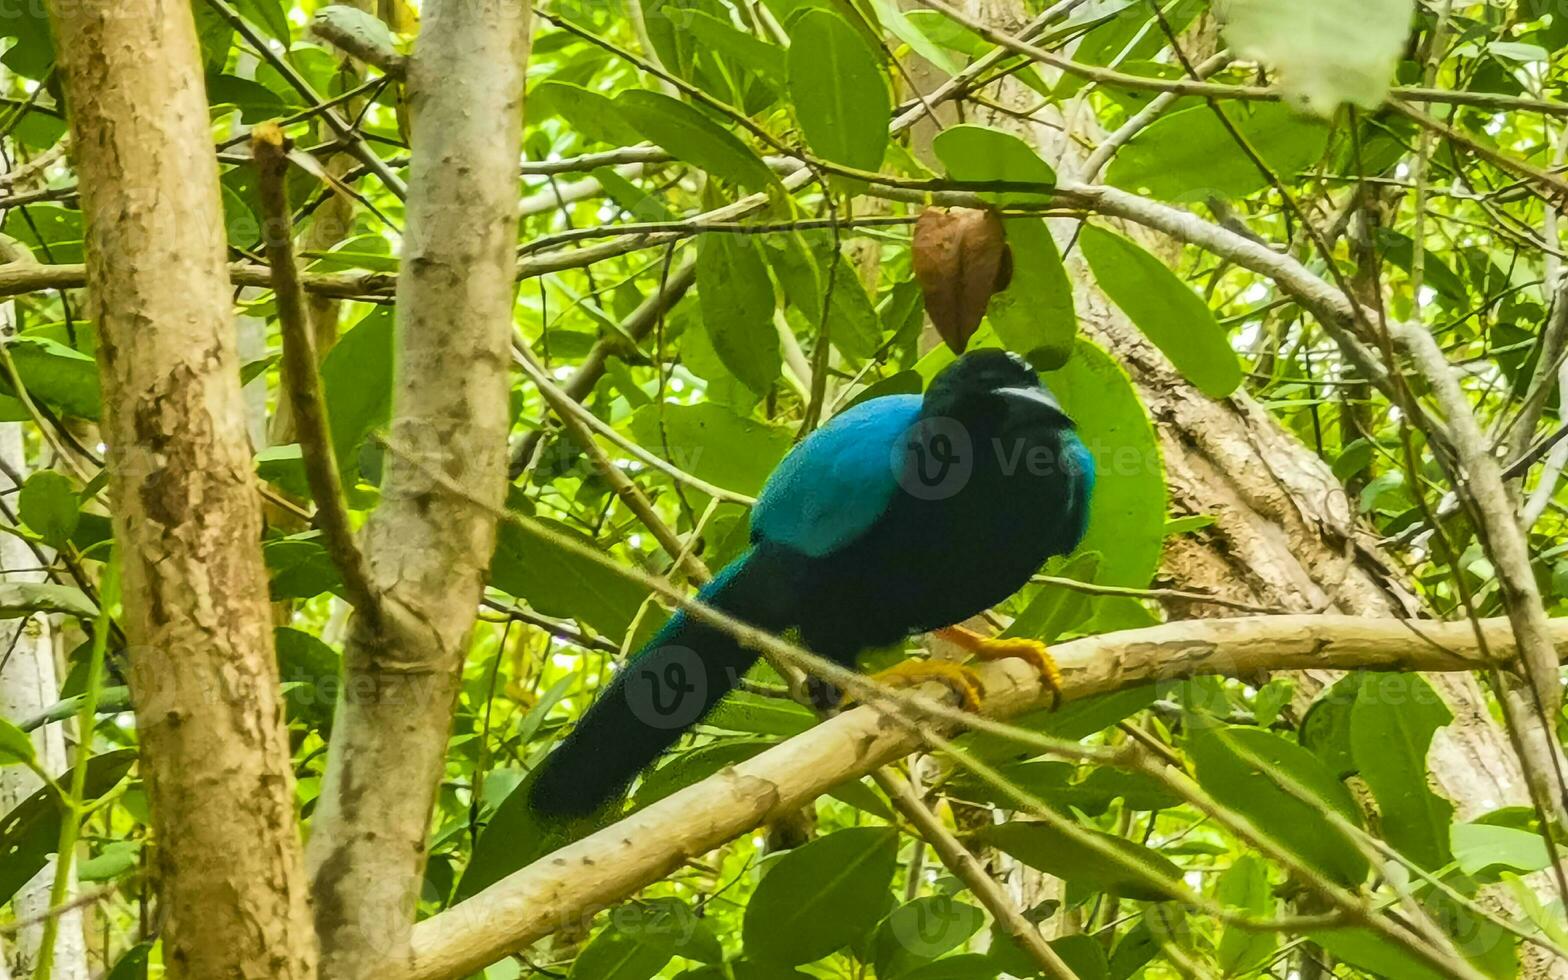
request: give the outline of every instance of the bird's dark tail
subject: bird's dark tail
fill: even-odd
[[[677,611],[651,641],[633,656],[533,776],[529,802],[536,815],[564,820],[593,814],[619,796],[631,781],[709,712],[759,658],[758,651],[743,647],[729,634]],[[787,626],[779,597],[787,591],[775,580],[768,557],[753,548],[726,567],[698,594],[703,601],[749,624],[773,631]]]

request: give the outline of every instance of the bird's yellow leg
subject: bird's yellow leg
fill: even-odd
[[[942,660],[906,660],[893,667],[870,676],[872,680],[894,687],[906,687],[933,681],[944,684],[958,695],[964,710],[978,711],[985,692],[984,688],[975,672],[961,664]]]
[[[951,626],[934,631],[937,636],[966,650],[979,660],[1021,659],[1032,665],[1039,673],[1043,683],[1051,692],[1054,707],[1059,704],[1062,696],[1062,675],[1046,644],[1040,641],[1026,638],[1002,638],[986,637],[960,626]]]

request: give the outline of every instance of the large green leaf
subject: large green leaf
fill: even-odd
[[[88,596],[76,588],[45,583],[0,582],[0,619],[19,618],[41,612],[58,613],[89,619],[98,616],[98,607]]]
[[[880,923],[872,940],[873,960],[879,977],[897,977],[960,946],[979,930],[987,919],[980,909],[944,895],[918,898],[897,908]]]
[[[1149,339],[1157,345],[1185,377],[1211,398],[1223,398],[1235,390],[1241,381],[1241,366],[1222,328],[1203,299],[1156,257],[1121,236],[1086,223],[1081,230],[1080,245],[1100,287]]]
[[[1332,930],[1322,930],[1310,934],[1311,939],[1337,958],[1348,964],[1389,980],[1441,980],[1452,975],[1435,971],[1408,951],[1369,929],[1351,928]]]
[[[1343,884],[1357,884],[1366,877],[1368,861],[1356,847],[1324,821],[1322,812],[1327,807],[1358,827],[1363,821],[1351,795],[1315,755],[1284,738],[1256,729],[1214,727],[1193,737],[1187,745],[1201,786],[1220,803],[1248,817],[1255,826],[1314,869]],[[1269,775],[1270,771],[1307,793],[1311,800],[1300,800]]]
[[[546,615],[576,619],[617,640],[624,635],[647,593],[639,585],[603,566],[564,549],[543,537],[532,535],[518,523],[506,522],[500,527],[489,580],[493,586],[527,601],[533,609]],[[552,524],[552,529],[564,535],[579,537],[566,527]]]
[[[1047,223],[1038,219],[1015,219],[1005,222],[1006,237],[1013,256],[1013,274],[1008,288],[990,297],[987,313],[998,336],[1008,348],[1027,356],[1036,367],[1046,370],[1058,369],[1066,363],[1072,353],[1077,332],[1077,321],[1072,287],[1059,251]]]
[[[625,119],[615,101],[599,93],[574,84],[553,79],[543,82],[529,91],[528,109],[532,119],[554,114],[559,116],[576,132],[591,140],[615,146],[628,146],[641,142],[640,132]]]
[[[1543,870],[1551,865],[1550,850],[1542,835],[1518,828],[1480,823],[1454,823],[1450,829],[1451,852],[1462,872],[1471,876],[1487,875],[1500,869],[1529,873]]]
[[[799,16],[791,25],[791,43],[789,53],[789,93],[806,140],[815,153],[829,161],[864,171],[874,171],[880,168],[888,140],[888,124],[891,114],[891,97],[877,54],[860,33],[835,12],[815,8]]]
[[[41,336],[22,335],[9,341],[9,353],[23,384],[31,398],[65,414],[88,419],[97,419],[102,408],[97,366],[93,358],[61,343]],[[10,376],[0,372],[0,382],[6,392],[12,389]]]
[[[624,935],[644,945],[665,951],[670,955],[705,963],[723,962],[723,949],[708,920],[701,918],[688,904],[673,898],[645,899],[617,910],[613,915],[614,926]]]
[[[672,957],[672,953],[667,947],[646,942],[638,935],[621,930],[613,918],[609,926],[600,931],[574,961],[569,977],[584,980],[647,980],[657,974]]]
[[[62,810],[57,792],[45,785],[0,818],[0,903],[8,902],[16,892],[46,866],[49,858],[58,848]],[[88,759],[83,803],[96,800],[115,787],[130,769],[138,756],[134,749],[123,749],[100,754]]]
[[[1095,890],[1115,890],[1127,897],[1150,901],[1160,901],[1173,897],[1182,873],[1177,866],[1153,850],[1120,837],[1087,828],[1080,828],[1084,835],[1099,842],[1105,850],[1080,842],[1045,822],[1014,820],[1007,823],[984,828],[979,835],[982,841],[1003,851],[1027,865],[1068,882]],[[1169,888],[1162,885],[1163,880],[1173,883]]]
[[[80,517],[81,500],[71,479],[56,471],[42,470],[28,477],[18,495],[17,504],[18,513],[23,523],[36,532],[52,547],[59,548],[75,533]]]
[[[789,429],[741,417],[721,405],[703,402],[691,405],[657,404],[640,409],[632,418],[630,428],[640,443],[668,459],[681,469],[725,489],[754,496],[792,444]]]
[[[771,83],[781,86],[787,84],[788,75],[787,50],[739,30],[727,21],[699,9],[691,9],[683,12],[684,27],[694,38],[738,64],[758,74]]]
[[[1256,164],[1210,107],[1200,106],[1160,118],[1120,150],[1106,172],[1106,182],[1168,201],[1201,202],[1212,196],[1236,199],[1270,187],[1269,177]],[[1227,106],[1227,117],[1273,173],[1289,181],[1321,159],[1331,134],[1329,125],[1302,117],[1283,104],[1263,103],[1247,108]]]
[[[643,136],[679,158],[698,167],[712,175],[754,191],[761,191],[779,187],[777,179],[767,165],[736,136],[695,107],[660,93],[638,89],[621,91],[614,103],[624,116]]]
[[[1227,6],[1224,37],[1238,56],[1263,61],[1279,71],[1281,86],[1299,102],[1326,117],[1346,101],[1366,109],[1376,109],[1385,98],[1405,49],[1415,9],[1414,0],[1319,0],[1310,4],[1291,0],[1233,0]]]
[[[967,181],[1007,181],[1042,185],[1042,191],[987,191],[981,196],[998,204],[1023,203],[1038,203],[1049,199],[1049,189],[1055,185],[1056,175],[1050,165],[1019,137],[999,130],[977,125],[964,124],[947,128],[934,138],[932,148],[952,178]]]
[[[644,775],[633,797],[633,804],[639,808],[655,803],[677,791],[693,785],[725,768],[753,757],[776,743],[758,739],[729,739],[713,742],[674,755],[657,768]]]
[[[1096,461],[1097,475],[1088,529],[1076,553],[1099,552],[1101,559],[1096,584],[1145,588],[1158,565],[1163,545],[1167,503],[1163,460],[1155,431],[1127,374],[1108,354],[1090,342],[1080,338],[1067,365],[1044,376]]]
[[[785,855],[759,883],[745,911],[743,931],[747,956],[789,965],[811,962],[836,951],[866,931],[879,919],[896,866],[899,834],[890,828],[858,828],[838,831],[815,840]]]
[[[1361,685],[1351,713],[1351,742],[1355,763],[1377,802],[1383,838],[1419,864],[1434,871],[1446,865],[1451,857],[1449,837],[1455,807],[1428,787],[1427,755],[1435,732],[1452,721],[1452,715],[1429,683],[1418,674],[1391,673],[1368,676]]]
[[[345,484],[351,485],[359,472],[358,450],[368,435],[390,419],[393,377],[393,315],[390,307],[378,307],[345,333],[323,359],[321,370],[323,392],[334,449]]]
[[[1216,898],[1228,907],[1248,913],[1257,918],[1267,918],[1273,914],[1277,905],[1270,885],[1267,868],[1263,861],[1251,854],[1239,856],[1220,876],[1216,886]],[[1244,975],[1264,965],[1278,946],[1277,934],[1227,924],[1222,932],[1217,951],[1217,962],[1224,976]]]
[[[824,311],[823,295],[831,278],[832,291],[826,312],[832,344],[849,357],[864,359],[873,356],[882,344],[882,323],[858,276],[854,262],[840,253],[836,257],[834,237],[827,231],[805,231],[778,238],[763,245],[769,263],[783,290],[786,301],[797,310],[804,321],[814,326],[821,321]]]
[[[696,263],[699,305],[710,342],[723,364],[735,377],[759,394],[765,393],[780,375],[782,364],[777,331],[773,319],[775,300],[772,282],[754,239],[744,235],[710,234],[700,238]]]

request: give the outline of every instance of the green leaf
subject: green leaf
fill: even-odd
[[[1029,145],[1017,136],[984,126],[964,124],[946,128],[934,138],[931,148],[952,178],[965,181],[1004,181],[1044,185],[1040,191],[985,192],[980,196],[997,204],[1038,203],[1048,200],[1056,182],[1056,172]]]
[[[16,40],[0,59],[0,63],[17,74],[40,82],[48,76],[54,64],[55,54],[46,5],[32,2],[18,2],[6,5],[0,18],[0,39],[11,38]]]
[[[1437,972],[1402,947],[1391,943],[1385,938],[1369,929],[1356,929],[1323,930],[1311,933],[1309,938],[1335,957],[1352,966],[1391,980],[1440,980],[1451,975]]]
[[[872,940],[873,960],[879,977],[897,977],[962,945],[984,925],[987,917],[980,909],[947,896],[940,895],[919,898],[898,907],[879,924]]]
[[[699,239],[696,266],[699,303],[705,328],[714,350],[726,368],[752,391],[764,395],[783,370],[779,339],[773,319],[775,299],[771,280],[757,246],[750,236],[711,233]]]
[[[642,142],[640,133],[622,114],[615,101],[604,95],[577,85],[557,80],[547,80],[528,92],[528,108],[531,120],[553,115],[561,117],[573,131],[590,140],[614,146],[629,146]]]
[[[1244,197],[1271,186],[1270,181],[1209,106],[1200,106],[1161,117],[1119,151],[1106,172],[1107,183],[1171,202],[1201,202],[1212,196],[1228,199]],[[1227,118],[1274,174],[1291,184],[1297,173],[1308,169],[1322,157],[1332,132],[1327,124],[1302,117],[1282,103],[1262,103],[1249,108],[1226,106]]]
[[[285,114],[287,107],[283,99],[276,93],[253,80],[232,75],[219,74],[208,77],[206,82],[209,102],[214,107],[228,105],[239,111],[242,122],[253,123],[273,118]]]
[[[776,743],[757,739],[732,739],[713,742],[672,756],[660,766],[644,776],[633,797],[634,806],[639,808],[649,805],[698,782],[726,768],[755,756]]]
[[[393,315],[390,307],[378,307],[343,334],[322,362],[321,377],[334,449],[345,484],[351,487],[360,470],[358,450],[369,434],[389,421],[391,412],[393,373]]]
[[[15,764],[33,764],[36,760],[36,750],[29,736],[13,723],[0,717],[0,766]]]
[[[786,854],[759,883],[745,911],[743,931],[747,955],[787,965],[805,964],[842,948],[871,927],[880,917],[897,862],[898,833],[888,828],[855,828],[828,834]]]
[[[1077,330],[1077,320],[1072,287],[1059,251],[1046,223],[1038,219],[1014,219],[1005,222],[1005,232],[1013,259],[1012,279],[1007,289],[993,295],[989,302],[987,314],[998,336],[1009,349],[1024,355],[1040,370],[1056,370],[1065,365],[1073,351]]]
[[[1550,866],[1550,852],[1546,842],[1539,834],[1517,828],[1478,823],[1454,823],[1450,832],[1452,854],[1464,874],[1474,877],[1493,874],[1502,868],[1530,874]]]
[[[1435,732],[1454,719],[1432,686],[1418,674],[1389,673],[1367,677],[1361,685],[1351,713],[1351,738],[1353,757],[1379,808],[1383,838],[1417,863],[1433,872],[1450,862],[1449,833],[1455,807],[1428,787],[1427,755]]]
[[[109,841],[98,854],[80,864],[76,876],[83,881],[95,882],[112,881],[137,867],[142,849],[142,842],[137,840]]]
[[[778,86],[787,85],[788,71],[788,57],[785,49],[762,40],[736,28],[729,22],[699,9],[690,9],[683,13],[685,29],[698,41],[727,58]]]
[[[8,902],[16,892],[46,866],[50,855],[58,848],[62,810],[57,792],[51,787],[45,785],[0,818],[0,903]],[[88,760],[83,803],[97,800],[116,786],[136,761],[137,753],[133,748],[99,754]]]
[[[17,501],[18,513],[23,523],[42,537],[52,547],[60,549],[76,530],[80,517],[81,500],[71,480],[58,472],[43,470],[30,475],[19,492]]]
[[[792,701],[760,695],[745,691],[736,691],[726,697],[704,721],[705,725],[730,731],[789,737],[805,731],[816,724],[817,717],[802,706]]]
[[[312,728],[325,734],[330,731],[335,704],[335,693],[342,661],[336,650],[312,634],[287,627],[278,627],[274,632],[281,681],[294,685],[285,695],[288,719],[303,721]]]
[[[1026,762],[1000,767],[999,772],[1013,785],[1066,812],[1069,807],[1090,816],[1098,816],[1106,813],[1116,799],[1123,799],[1127,808],[1134,811],[1160,810],[1179,805],[1181,800],[1156,782],[1138,773],[1096,767],[1081,776],[1073,764],[1054,762]],[[1005,807],[1016,806],[1016,797],[974,776],[963,774],[952,780],[952,791],[966,799],[988,802]]]
[[[86,419],[97,419],[102,408],[97,366],[92,357],[65,345],[43,337],[23,335],[9,340],[9,353],[25,388],[32,398],[70,415]],[[7,391],[12,390],[9,376],[0,375]]]
[[[50,613],[59,613],[85,619],[95,618],[99,613],[95,603],[81,591],[73,587],[42,583],[0,582],[0,619],[18,618],[41,612]]]
[[[1273,914],[1277,905],[1269,881],[1266,865],[1257,857],[1247,854],[1239,857],[1220,876],[1216,886],[1216,898],[1228,907],[1250,913],[1256,918],[1266,918]],[[1236,976],[1246,974],[1264,965],[1276,950],[1279,940],[1277,934],[1240,928],[1229,923],[1223,929],[1215,958],[1224,976]]]
[[[805,139],[816,154],[832,162],[865,171],[879,170],[887,145],[892,101],[877,53],[853,26],[835,13],[813,8],[792,21],[788,62],[789,90]]]
[[[1126,372],[1107,353],[1087,340],[1079,339],[1066,366],[1045,374],[1045,380],[1077,427],[1079,435],[1096,460],[1097,477],[1087,533],[1075,553],[1099,552],[1102,557],[1096,584],[1141,588],[1147,586],[1160,561],[1167,505],[1163,460],[1155,431]]]
[[[706,171],[711,175],[754,191],[762,191],[780,188],[777,179],[767,165],[736,136],[694,107],[671,97],[652,91],[634,89],[621,92],[615,99],[615,106],[644,137],[677,157]]]
[[[965,953],[937,960],[914,968],[897,975],[896,980],[995,980],[1003,968],[989,956],[983,954]]]
[[[788,428],[740,417],[722,405],[700,402],[692,405],[654,404],[639,410],[631,419],[630,430],[642,445],[652,448],[682,470],[725,489],[754,496],[790,448],[791,436]]]
[[[1463,281],[1443,260],[1441,256],[1428,247],[1423,254],[1423,283],[1435,290],[1440,297],[1455,309],[1464,309],[1468,303],[1468,293]],[[1414,247],[1412,239],[1391,229],[1378,227],[1376,239],[1377,245],[1388,262],[1408,273],[1412,273],[1414,264]]]
[[[613,912],[614,925],[625,935],[646,946],[665,951],[672,957],[676,956],[702,963],[721,963],[724,957],[723,949],[708,920],[701,918],[684,902],[671,898],[643,899]]]
[[[1124,896],[1144,901],[1161,901],[1173,897],[1182,873],[1177,866],[1153,850],[1120,837],[1080,826],[1084,835],[1101,843],[1108,853],[1072,838],[1047,823],[1014,819],[1007,823],[984,828],[977,835],[982,841],[1003,851],[1027,865],[1068,882],[1096,890],[1116,890]],[[1161,880],[1171,881],[1171,888],[1163,887]]]
[[[119,958],[105,980],[147,980],[149,958],[154,944],[150,942],[143,942],[129,948]]]
[[[863,359],[872,357],[882,344],[882,324],[875,308],[856,274],[854,262],[840,253],[834,266],[835,244],[831,234],[825,231],[805,231],[792,234],[776,242],[764,242],[763,247],[769,264],[783,289],[785,297],[807,323],[816,326],[823,316],[823,298],[830,273],[833,287],[827,312],[831,343],[849,357]]]
[[[1415,7],[1414,0],[1320,0],[1314,3],[1300,3],[1295,0],[1236,0],[1228,5],[1224,36],[1236,56],[1265,62],[1279,71],[1281,87],[1298,103],[1327,118],[1347,101],[1369,110],[1378,108],[1386,97],[1409,36]]]
[[[523,525],[508,521],[500,526],[490,577],[492,586],[527,601],[531,608],[545,615],[576,619],[617,640],[624,635],[647,593],[642,587],[602,565],[559,547],[553,541],[530,533]],[[592,547],[591,543],[564,526],[545,522],[552,529]]]
[[[1080,234],[1080,245],[1100,287],[1149,339],[1163,351],[1180,373],[1211,398],[1226,398],[1241,382],[1241,367],[1224,331],[1205,302],[1162,262],[1126,238],[1086,223]]]
[[[290,29],[287,17],[279,0],[234,0],[234,8],[244,19],[264,28],[275,39],[287,46],[291,43]]]
[[[573,963],[569,977],[584,980],[647,980],[657,974],[672,957],[672,953],[665,947],[644,942],[635,935],[622,931],[613,919],[611,924],[599,932]]]
[[[1321,694],[1309,708],[1301,723],[1299,735],[1300,743],[1314,753],[1336,777],[1342,779],[1354,774],[1357,770],[1351,743],[1351,713],[1358,696],[1360,686],[1368,675],[1363,672],[1353,672],[1346,675]]]
[[[1215,728],[1189,739],[1188,751],[1196,766],[1198,783],[1220,803],[1239,812],[1307,864],[1343,884],[1359,884],[1367,874],[1368,864],[1361,852],[1323,820],[1320,812],[1329,807],[1357,827],[1363,822],[1351,794],[1317,758],[1304,748],[1270,733],[1255,729]],[[1311,803],[1298,799],[1272,779],[1265,769],[1280,774],[1310,795]]]

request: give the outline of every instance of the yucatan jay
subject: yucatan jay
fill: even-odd
[[[935,377],[925,395],[896,395],[871,399],[841,413],[796,446],[769,478],[751,514],[751,547],[700,590],[701,600],[742,620],[775,632],[796,628],[808,649],[852,668],[863,649],[887,646],[917,633],[948,628],[1006,599],[1027,582],[1049,556],[1070,553],[1085,533],[1095,476],[1093,460],[1051,393],[1024,360],[999,350],[967,352]],[[540,816],[563,818],[589,815],[618,798],[633,779],[715,706],[759,656],[726,634],[679,611],[612,681],[532,780],[529,803]],[[1038,642],[983,640],[965,630],[944,633],[981,657],[1022,656],[1034,659],[1054,684],[1054,668]],[[904,682],[939,678],[953,685],[956,664],[916,661],[889,672]],[[837,699],[837,693],[818,681],[812,695],[822,707]]]

